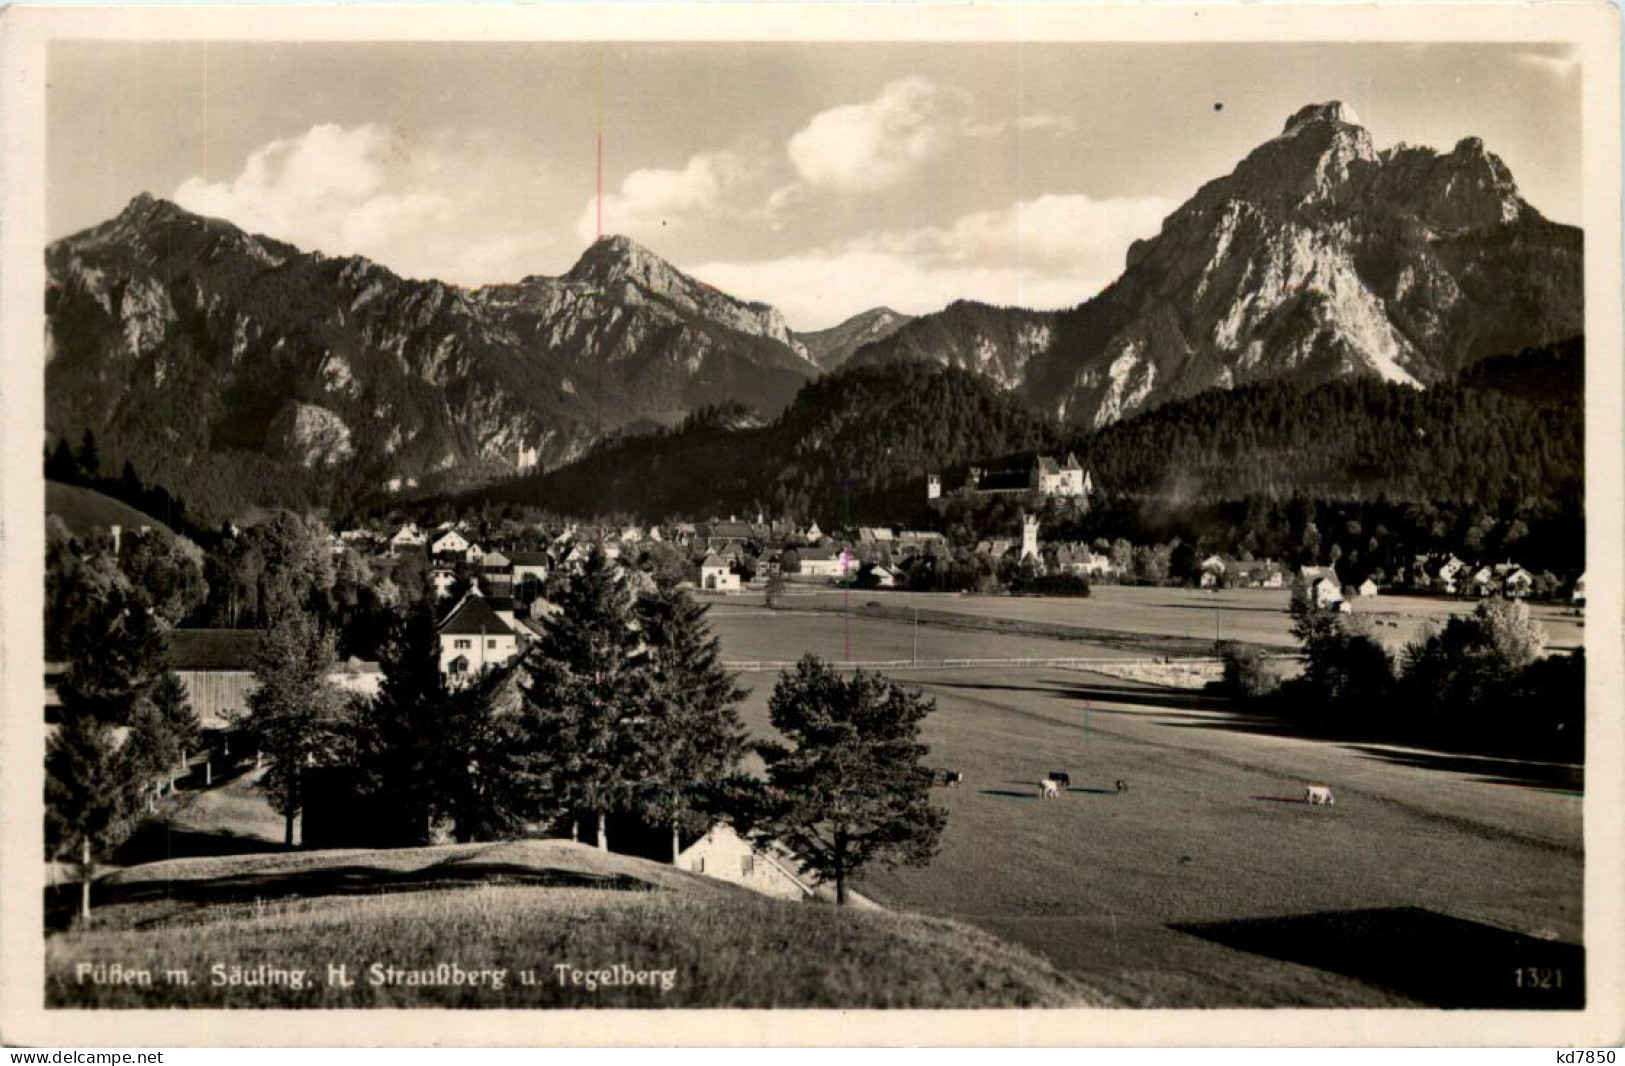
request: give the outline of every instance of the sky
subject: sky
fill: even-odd
[[[923,314],[960,298],[1036,308],[1068,307],[1090,297],[1121,274],[1126,250],[1207,181],[1224,174],[1304,104],[1340,99],[1354,108],[1380,150],[1400,141],[1444,149],[1475,135],[1507,163],[1526,199],[1552,219],[1581,221],[1579,62],[1561,46],[1420,44],[416,43],[53,42],[47,100],[48,226],[53,239],[106,220],[142,191],[313,251],[365,255],[404,275],[473,286],[565,272],[599,232],[627,234],[684,270],[739,297],[777,305],[794,329],[822,329],[874,305]]]

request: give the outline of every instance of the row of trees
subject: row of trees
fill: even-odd
[[[1522,602],[1494,598],[1481,603],[1470,616],[1455,617],[1395,655],[1358,619],[1310,604],[1305,597],[1294,595],[1294,634],[1304,646],[1304,669],[1300,675],[1281,683],[1254,649],[1226,645],[1224,686],[1234,695],[1260,700],[1298,723],[1334,732],[1564,759],[1583,758],[1585,711],[1585,651],[1544,655],[1545,633]]]

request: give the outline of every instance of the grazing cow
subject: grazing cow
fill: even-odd
[[[1059,783],[1055,780],[1051,778],[1045,778],[1040,783],[1041,791],[1040,795],[1042,799],[1053,799],[1058,798],[1060,787]]]
[[[1334,799],[1330,788],[1326,786],[1310,786],[1305,788],[1305,801],[1312,805],[1334,805]]]
[[[1128,785],[1125,779],[1118,779],[1115,784],[1116,791],[1120,793],[1128,791]]]
[[[1063,771],[1051,771],[1048,776],[1050,780],[1055,781],[1062,788],[1071,788],[1071,782],[1069,774]]]
[[[931,772],[931,784],[935,786],[958,787],[964,780],[963,772],[942,768],[933,768]]]

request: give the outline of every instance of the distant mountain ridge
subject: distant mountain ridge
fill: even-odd
[[[599,434],[627,425],[671,424],[699,406],[734,399],[772,415],[819,369],[774,308],[737,300],[688,276],[625,237],[603,237],[565,274],[469,290],[439,282],[404,279],[364,258],[312,254],[142,194],[108,222],[56,242],[47,251],[47,429],[71,437],[91,427],[110,456],[133,459],[145,475],[220,510],[267,499],[295,501],[447,479],[476,480],[529,467],[551,467],[580,454]]]
[[[597,440],[676,425],[699,409],[741,404],[735,423],[771,422],[809,382],[835,370],[920,362],[969,372],[1036,417],[1090,430],[1205,390],[1282,379],[1308,385],[1354,375],[1428,386],[1487,356],[1545,345],[1583,334],[1582,232],[1547,220],[1521,198],[1506,166],[1473,137],[1446,153],[1400,145],[1379,153],[1350,110],[1336,102],[1305,107],[1226,175],[1209,182],[1128,253],[1124,274],[1098,296],[1068,311],[1042,312],[962,301],[916,319],[880,306],[824,331],[794,332],[774,307],[740,300],[691,277],[626,237],[601,237],[566,273],[471,289],[405,278],[363,258],[314,254],[141,194],[111,220],[48,247],[46,430],[73,440],[90,427],[111,464],[131,459],[146,479],[174,490],[206,521],[256,505],[346,504],[382,491],[455,491],[520,471],[557,469],[586,454]],[[881,427],[899,423],[865,404]]]
[[[1151,406],[1211,388],[1288,376],[1311,382],[1358,374],[1420,384],[1441,381],[1477,358],[1557,341],[1583,333],[1582,234],[1578,229],[1549,221],[1520,197],[1509,170],[1475,138],[1464,138],[1448,153],[1401,145],[1379,153],[1350,108],[1334,102],[1301,108],[1280,135],[1255,149],[1228,175],[1210,182],[1165,220],[1158,235],[1131,246],[1123,275],[1101,294],[1073,309],[1052,314],[956,304],[861,349],[852,358],[863,364],[914,358],[977,370],[1048,413],[1085,426],[1101,426]]]
[[[860,313],[829,329],[795,334],[797,340],[804,346],[812,360],[823,370],[833,370],[844,364],[858,348],[890,336],[913,320],[913,316],[905,315],[886,307],[878,307]]]

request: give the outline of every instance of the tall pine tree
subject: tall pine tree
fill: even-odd
[[[634,622],[633,598],[622,571],[595,547],[577,572],[561,585],[556,603],[561,610],[548,621],[528,668],[530,681],[524,695],[525,771],[540,785],[540,798],[573,820],[581,813],[595,818],[598,847],[608,851],[607,815],[635,808],[638,767],[648,764],[643,748],[654,734],[649,721],[650,689],[646,654]]]
[[[419,844],[430,842],[438,825],[449,821],[454,838],[463,842],[496,838],[508,834],[521,822],[524,810],[524,780],[517,761],[513,716],[498,713],[495,696],[504,679],[500,673],[487,673],[453,686],[440,668],[438,638],[432,608],[425,602],[399,618],[384,649],[381,663],[385,677],[377,696],[363,706],[357,720],[356,748],[366,791],[401,821],[388,836]]]
[[[723,799],[746,751],[746,733],[735,706],[747,693],[722,666],[720,642],[706,624],[707,609],[678,587],[666,584],[638,600],[638,614],[648,653],[651,701],[645,741],[638,749],[644,757],[639,810],[650,823],[672,826],[672,861],[676,863],[682,831],[703,833],[722,811]]]
[[[771,724],[790,744],[767,742],[758,747],[769,768],[766,807],[750,830],[757,839],[785,844],[823,881],[834,883],[839,904],[848,902],[850,880],[869,863],[924,865],[934,856],[947,815],[929,801],[930,773],[920,764],[929,749],[919,742],[919,724],[934,708],[934,702],[880,675],[861,671],[846,679],[817,656],[808,654],[778,681],[769,703]]]
[[[274,810],[285,818],[285,846],[293,846],[293,823],[303,807],[303,776],[305,769],[328,756],[338,730],[343,701],[339,692],[327,679],[335,660],[334,643],[311,616],[298,611],[286,611],[265,631],[254,667],[256,686],[250,694],[244,724],[269,764],[261,784]]]

